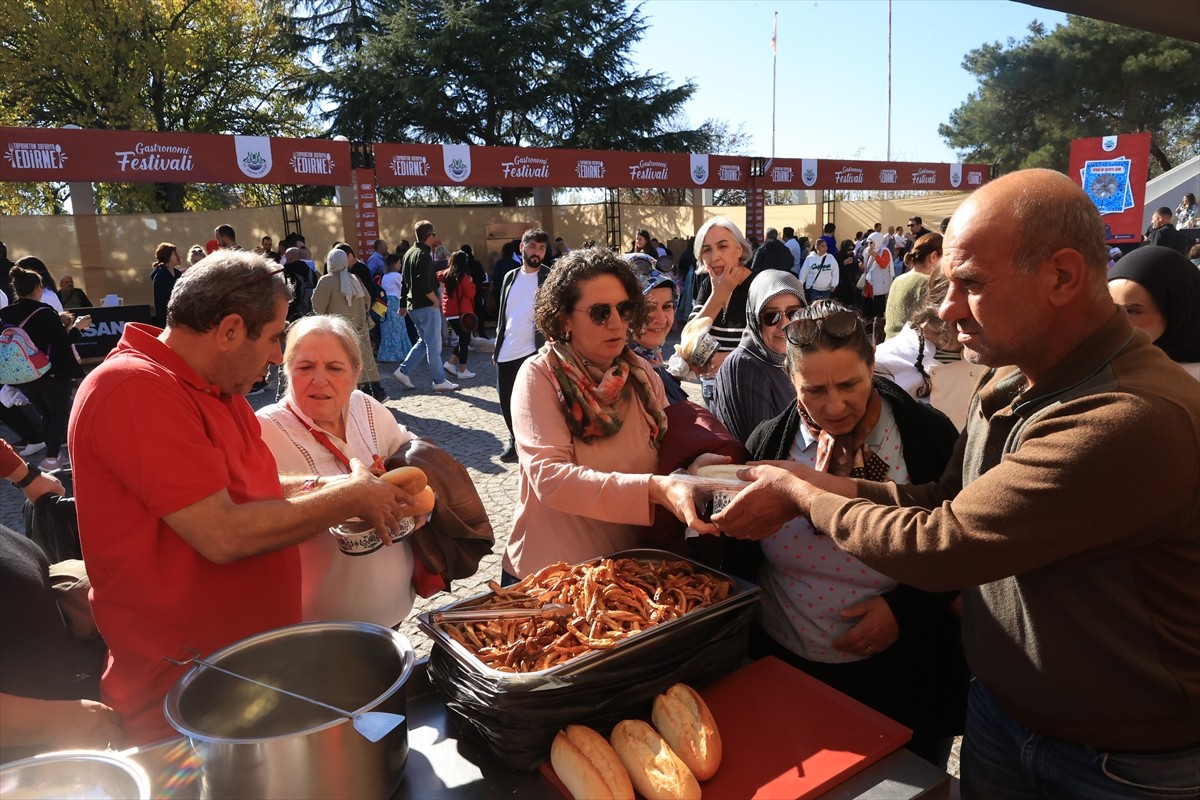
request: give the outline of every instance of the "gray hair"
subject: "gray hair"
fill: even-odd
[[[704,240],[713,227],[720,227],[729,231],[741,246],[743,251],[740,263],[744,265],[750,261],[753,253],[753,248],[735,223],[723,216],[716,216],[705,222],[696,234],[693,249],[694,255],[697,261],[697,273],[705,274],[709,271],[702,255]]]
[[[237,314],[243,319],[249,339],[257,339],[264,326],[276,318],[279,301],[291,301],[290,291],[279,275],[281,268],[265,257],[248,251],[218,250],[185,271],[175,284],[167,309],[167,328],[185,327],[202,334],[217,327],[226,316]]]
[[[303,317],[290,325],[287,334],[282,360],[282,367],[289,380],[289,394],[291,385],[290,379],[296,352],[303,340],[311,334],[324,334],[336,337],[344,348],[357,384],[363,366],[363,362],[357,334],[353,326],[345,318],[334,315],[316,315]]]

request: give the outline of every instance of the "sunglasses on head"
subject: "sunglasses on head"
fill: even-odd
[[[620,319],[626,322],[632,322],[634,316],[636,305],[633,301],[627,300],[614,305],[610,304],[595,304],[586,309],[575,309],[576,312],[585,311],[589,316],[593,324],[600,326],[607,324],[610,319],[614,307]]]
[[[779,324],[785,319],[790,320],[795,313],[802,310],[803,306],[797,306],[780,311],[773,311],[760,314],[759,319],[762,327],[773,327]]]
[[[811,319],[803,318],[794,320],[787,325],[785,332],[787,339],[791,344],[802,347],[811,344],[822,331],[833,338],[844,339],[854,334],[859,327],[860,319],[857,313],[852,311],[840,311],[819,319]]]

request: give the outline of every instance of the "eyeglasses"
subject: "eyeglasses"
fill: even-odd
[[[820,319],[811,319],[803,318],[794,320],[787,325],[785,332],[788,342],[794,345],[803,347],[812,343],[822,331],[833,338],[844,339],[854,334],[860,325],[861,320],[857,313],[852,311],[840,311]]]
[[[609,304],[596,304],[586,309],[574,309],[574,312],[587,312],[593,324],[599,326],[606,325],[610,319],[614,307],[620,319],[626,322],[632,322],[637,304],[630,300],[626,300],[615,305]]]
[[[779,324],[785,319],[791,320],[792,316],[801,310],[804,306],[797,306],[788,308],[781,312],[778,311],[765,312],[759,315],[759,320],[762,327],[773,327]]]
[[[909,223],[908,226],[909,227],[911,228],[918,227],[918,223]]]

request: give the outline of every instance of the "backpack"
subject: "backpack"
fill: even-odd
[[[284,272],[285,279],[291,290],[293,299],[289,306],[287,317],[288,321],[294,321],[312,313],[312,298],[315,287],[315,282],[310,274],[298,275],[294,273]]]
[[[32,382],[40,378],[50,371],[51,365],[48,356],[42,353],[23,326],[42,308],[38,308],[17,325],[6,323],[0,335],[0,384],[18,385]]]

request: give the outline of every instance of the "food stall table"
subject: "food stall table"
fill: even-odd
[[[410,750],[404,780],[393,796],[394,800],[439,800],[443,798],[509,798],[561,800],[562,794],[539,772],[519,772],[503,765],[480,739],[467,735],[460,738],[457,724],[428,679],[426,660],[419,661],[406,685]],[[822,800],[904,800],[911,798],[949,798],[950,776],[905,750],[898,750],[821,795]],[[200,763],[186,740],[178,738],[141,748],[133,757],[150,774],[156,797],[170,797],[174,800],[193,800],[201,797]]]

